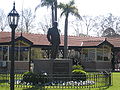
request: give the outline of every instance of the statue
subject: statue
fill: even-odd
[[[56,59],[58,53],[60,41],[60,35],[57,27],[58,25],[57,21],[56,23],[55,21],[53,24],[53,27],[48,29],[47,36],[47,38],[51,45],[51,57],[52,59]]]

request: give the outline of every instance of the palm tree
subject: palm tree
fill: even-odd
[[[58,6],[58,8],[62,9],[62,11],[61,16],[65,15],[65,20],[64,33],[64,58],[67,58],[67,43],[68,45],[67,41],[68,42],[67,38],[68,30],[68,20],[69,14],[71,14],[79,18],[80,20],[81,18],[81,17],[78,12],[78,10],[74,5],[74,3],[75,5],[74,0],[71,1],[67,4],[60,3]]]
[[[55,13],[55,21],[57,21],[57,0],[54,1]]]
[[[41,3],[35,8],[35,12],[41,5],[42,7],[45,6],[49,7],[50,6],[51,7],[52,15],[52,25],[54,21],[57,21],[57,0],[41,0]],[[55,7],[55,12],[54,10]],[[55,18],[55,19],[54,20],[54,18]]]

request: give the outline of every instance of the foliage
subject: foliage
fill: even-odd
[[[80,59],[81,59],[80,55],[81,57],[80,53],[80,49],[77,50],[73,49],[75,50],[70,50],[68,57],[69,58],[73,60],[73,65],[77,65],[80,64]]]
[[[35,11],[41,6],[43,7],[44,6],[48,6],[46,7],[52,6],[52,5],[55,0],[41,0],[41,3],[36,6]]]
[[[31,58],[33,59],[37,59],[44,58],[44,51],[43,51],[39,48],[32,48],[31,53],[32,54]]]
[[[72,71],[73,77],[72,75],[73,79],[73,80],[78,81],[83,80],[81,81],[86,81],[87,78],[86,73],[84,70],[76,70],[78,69]]]
[[[20,22],[18,26],[16,31],[18,32],[22,32],[20,31],[28,33],[33,32],[31,31],[34,27],[35,29],[35,23],[34,25],[36,15],[35,17],[35,15],[30,8],[26,9],[25,9],[21,11],[21,14],[19,22]]]
[[[75,74],[79,74],[83,73],[85,74],[87,73],[83,70],[80,70],[76,69],[77,70],[73,70],[72,73]]]
[[[23,82],[29,83],[33,83],[31,84],[35,85],[39,83],[42,84],[46,82],[47,82],[47,80],[46,75],[42,74],[39,74],[31,72],[25,72],[23,75]]]
[[[87,78],[86,73],[83,69],[83,67],[79,65],[74,65],[73,68],[72,75],[73,73],[72,79],[76,81],[81,81],[79,80],[86,81]]]
[[[72,67],[74,72],[74,70],[83,70],[83,67],[80,65],[75,65]]]
[[[114,29],[116,34],[118,34],[120,30],[120,26],[119,28],[120,24],[120,17],[116,16],[113,16],[110,12],[109,14],[96,16],[95,18],[96,18],[95,22],[96,22],[95,30],[99,35],[103,34],[104,31],[108,28],[113,28]],[[109,31],[109,33],[110,33],[110,32]]]
[[[101,36],[108,37],[116,37],[120,36],[119,34],[117,34],[113,28],[107,28],[104,32],[103,30],[103,35]]]
[[[56,1],[54,0],[41,0],[41,6],[51,6],[53,3],[54,2]]]
[[[40,78],[36,77],[38,75],[31,72],[25,72],[23,76],[23,81],[27,83],[33,83],[33,85],[37,84],[38,83],[38,79]]]
[[[87,32],[86,35],[89,35],[89,31],[91,31],[95,26],[96,28],[96,21],[94,17],[88,16],[83,16],[82,19],[83,24],[85,27]]]
[[[100,90],[101,89],[101,90],[119,90],[120,87],[120,82],[119,81],[120,80],[120,72],[114,72],[112,73],[112,86],[109,87],[108,88],[103,87],[103,88],[101,87],[101,88],[93,88],[91,90]],[[15,87],[15,90],[40,90],[40,88],[37,86],[31,88],[27,88],[27,87],[23,88],[21,86],[20,87],[19,86]],[[10,90],[10,87],[6,87],[5,85],[0,86],[0,90]],[[78,88],[80,88],[80,90],[86,90],[86,86],[82,86],[83,87],[80,86],[75,88],[75,89],[72,89],[72,90],[76,90],[76,88],[78,89]],[[50,88],[45,90],[61,90],[61,89],[54,89],[52,88],[50,89]],[[65,89],[62,90],[70,90],[70,89],[66,89],[69,88],[67,87],[67,88],[64,87]],[[93,72],[92,73],[93,73]],[[1,84],[0,84],[1,85]],[[19,87],[19,88],[18,87]],[[81,88],[80,87],[81,87]],[[85,87],[85,88],[84,88]]]
[[[4,31],[6,27],[8,24],[6,20],[8,20],[5,18],[7,18],[3,10],[1,8],[0,10],[0,30],[3,31]]]
[[[61,16],[65,15],[65,20],[64,33],[64,58],[67,58],[67,47],[68,45],[67,44],[68,40],[67,42],[68,30],[68,20],[69,14],[71,14],[81,19],[81,17],[78,12],[78,9],[73,5],[75,5],[74,0],[72,0],[67,4],[60,3],[58,6],[58,9],[59,7],[62,11]]]
[[[58,7],[55,6],[55,1],[57,0],[41,0],[41,3],[38,5],[37,6],[35,9],[35,12],[41,5],[41,7],[46,6],[48,7],[46,8],[51,7],[52,17],[52,25],[54,21],[54,15],[57,16],[56,14],[58,13],[55,14],[56,10],[54,9]]]

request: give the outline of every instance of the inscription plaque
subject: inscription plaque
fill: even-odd
[[[67,62],[54,62],[53,65],[53,74],[69,74],[69,63]]]

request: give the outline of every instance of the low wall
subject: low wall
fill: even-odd
[[[15,72],[24,72],[29,70],[29,61],[15,61],[14,66],[15,64]],[[11,63],[12,62],[7,62],[7,67],[8,71],[10,71]]]
[[[86,71],[101,71],[106,70],[111,71],[112,69],[112,67],[111,62],[81,62],[81,63]]]
[[[29,70],[29,61],[15,61],[14,64],[14,69],[15,73],[20,73],[25,72]],[[6,72],[10,72],[11,64],[10,60],[9,62],[8,60],[3,68],[1,65],[0,70],[0,72],[5,73]]]
[[[34,72],[41,73],[41,72],[45,72],[49,74],[71,74],[72,66],[72,60],[62,59],[55,59],[57,60],[48,59],[42,60],[44,59],[40,60],[33,60],[34,66]]]

